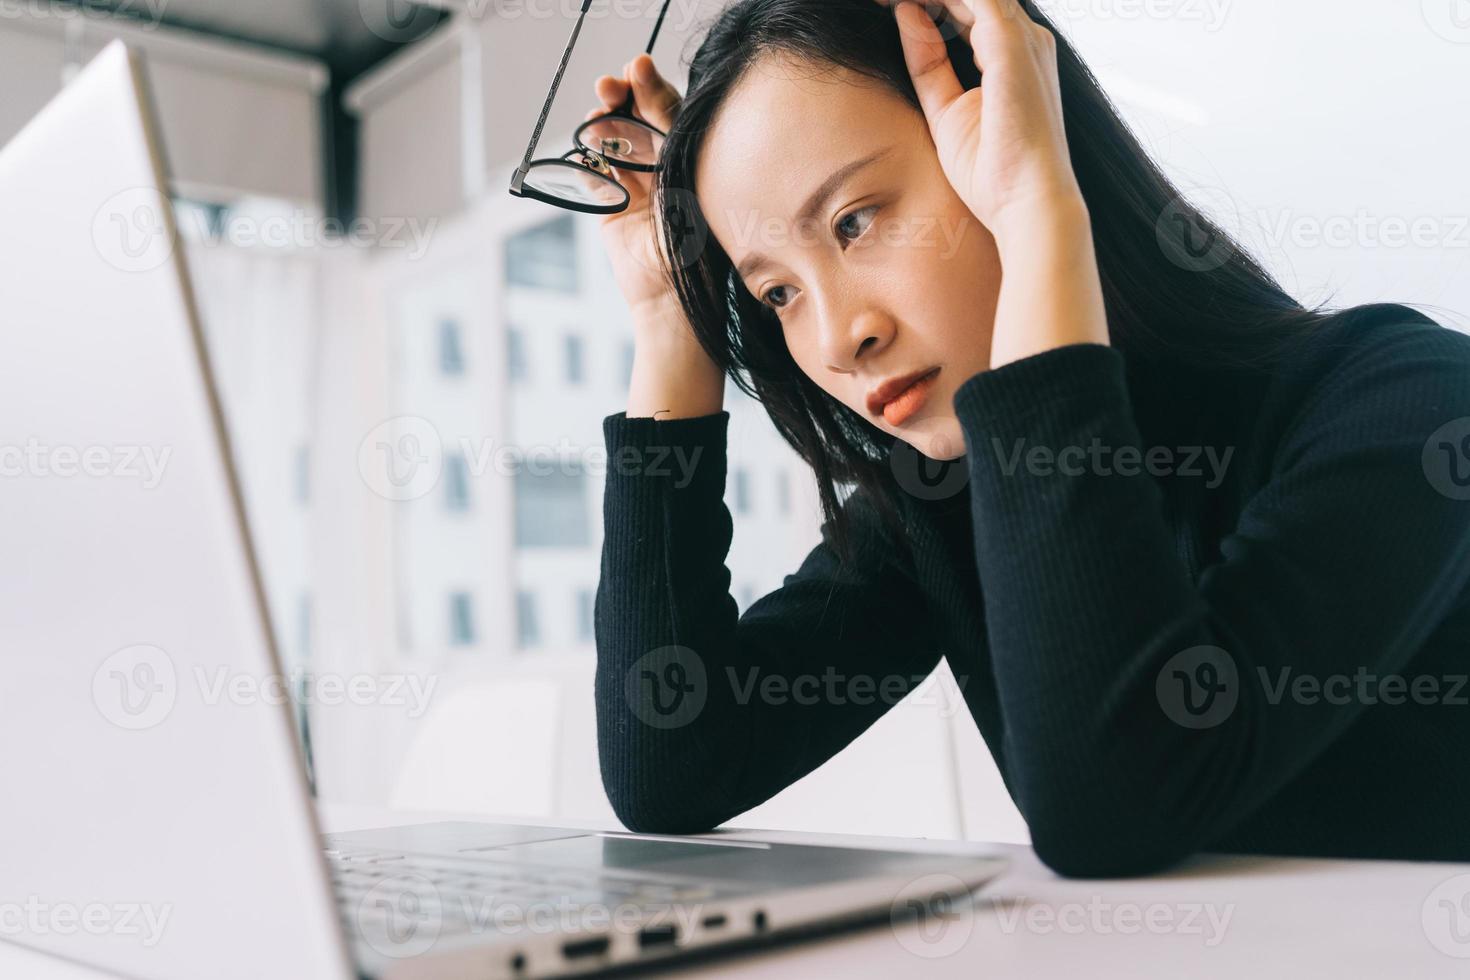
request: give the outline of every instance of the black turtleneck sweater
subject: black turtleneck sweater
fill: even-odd
[[[728,412],[678,420],[606,416],[605,532],[595,610],[597,721],[602,778],[618,818],[636,832],[704,832],[766,800],[836,754],[946,657],[1044,863],[1063,875],[1090,877],[1150,873],[1196,851],[1470,860],[1470,467],[1470,339],[1400,305],[1376,305],[1334,315],[1271,374],[1259,377],[1137,362],[1113,347],[1085,344],[1053,349],[967,378],[953,398],[967,447],[949,491],[899,494],[912,560],[901,556],[861,491],[844,502],[864,545],[859,562],[840,564],[824,524],[821,541],[782,585],[739,614],[725,563],[734,527],[724,500]]]

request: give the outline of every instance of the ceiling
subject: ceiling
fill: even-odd
[[[121,16],[148,16],[168,25],[251,44],[320,58],[331,71],[335,85],[340,87],[402,47],[424,37],[450,17],[446,9],[453,0],[90,0],[95,6],[106,6]]]
[[[450,19],[450,9],[461,0],[84,0],[90,6],[106,8],[119,17],[148,21],[267,49],[320,59],[330,72],[330,87],[323,99],[323,139],[326,145],[325,203],[327,213],[349,222],[356,214],[358,154],[357,121],[344,110],[341,93],[357,77],[401,49],[423,39]]]

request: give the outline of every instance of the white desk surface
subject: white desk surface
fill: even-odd
[[[1470,977],[1470,864],[1201,856],[1166,874],[1141,879],[1088,881],[1060,879],[1038,862],[1029,848],[1013,845],[738,830],[722,835],[852,846],[972,850],[1011,857],[1010,871],[982,890],[973,912],[930,926],[880,924],[845,933],[661,971],[672,980],[827,976],[890,978],[920,972],[926,978],[1139,980],[1143,978],[1338,980],[1373,978],[1428,980]],[[341,831],[441,819],[494,819],[469,815],[416,813],[328,804],[322,807],[323,829]],[[0,976],[34,980],[96,980],[104,974],[51,960],[0,942]],[[542,819],[500,818],[510,822],[587,827]]]

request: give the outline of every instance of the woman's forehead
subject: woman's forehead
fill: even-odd
[[[713,228],[727,227],[719,212],[734,209],[737,217],[758,207],[761,217],[794,219],[807,192],[829,172],[878,145],[892,141],[895,128],[909,126],[910,107],[892,91],[868,77],[829,64],[819,69],[805,63],[763,57],[738,81],[715,116],[701,146],[696,167],[696,195]]]

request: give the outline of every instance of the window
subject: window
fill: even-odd
[[[453,592],[449,597],[450,622],[449,641],[452,646],[467,646],[475,644],[475,635],[472,596],[467,592]]]
[[[517,462],[515,472],[515,542],[518,547],[586,547],[590,544],[586,498],[586,475],[579,460],[573,457],[550,460],[541,455]]]
[[[536,646],[539,642],[539,630],[536,616],[535,599],[533,592],[518,590],[516,600],[517,632],[518,646],[523,649]]]
[[[739,467],[734,470],[734,506],[736,513],[745,514],[750,512],[749,480],[747,471],[743,467]]]
[[[582,340],[578,335],[569,334],[564,337],[565,347],[565,364],[566,382],[580,385],[583,379],[582,362]]]
[[[623,364],[622,369],[623,385],[625,389],[630,387],[633,369],[635,346],[633,341],[629,340],[624,342],[623,349]]]
[[[582,642],[591,642],[594,638],[593,621],[594,601],[595,595],[592,589],[578,589],[576,594],[577,614],[577,639]]]
[[[469,471],[467,462],[463,455],[455,452],[445,454],[444,466],[445,508],[452,512],[462,512],[469,509]]]
[[[441,373],[447,376],[464,375],[465,367],[460,324],[452,318],[444,318],[439,323],[439,360]]]
[[[572,293],[578,290],[575,229],[571,214],[567,214],[510,237],[506,242],[506,281],[510,285]]]
[[[171,201],[180,236],[189,241],[221,242],[225,233],[229,209],[227,205],[211,201],[172,195]]]
[[[525,381],[529,376],[523,332],[515,327],[509,327],[506,334],[507,348],[506,352],[508,377],[512,381]]]

